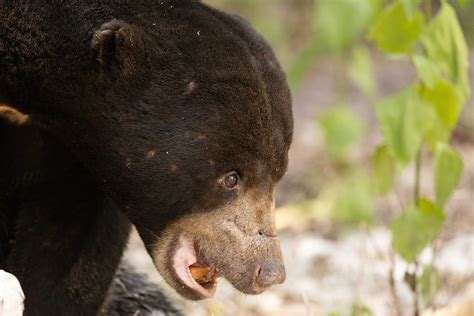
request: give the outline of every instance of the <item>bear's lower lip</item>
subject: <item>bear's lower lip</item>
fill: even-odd
[[[217,278],[218,276],[216,268],[212,268],[198,263],[194,242],[182,234],[178,241],[178,245],[173,258],[173,267],[180,282],[192,290],[202,298],[212,298],[217,289]],[[206,273],[207,277],[203,276],[203,279],[207,282],[201,284],[194,278],[191,269],[202,269],[210,271]]]

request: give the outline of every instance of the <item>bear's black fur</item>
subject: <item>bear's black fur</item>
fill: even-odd
[[[240,198],[243,192],[264,192],[272,196],[275,183],[285,174],[292,133],[291,99],[285,77],[270,47],[242,18],[215,10],[194,0],[50,1],[18,1],[0,0],[0,102],[31,116],[27,125],[16,126],[0,120],[0,266],[18,277],[25,293],[25,315],[94,315],[101,309],[118,265],[130,230],[130,221],[135,224],[150,254],[155,257],[161,232],[186,215],[210,213]],[[247,189],[227,190],[215,181],[230,171],[236,171]],[[251,288],[252,275],[239,285],[239,289],[255,294],[263,290]],[[259,237],[275,238],[274,226],[258,230]],[[273,283],[283,281],[282,263],[271,263],[273,274],[277,269],[280,276]],[[255,207],[262,213],[271,207],[271,197]],[[267,216],[256,215],[255,221],[267,221]],[[236,214],[237,228],[245,227]],[[177,236],[170,245],[177,246]]]
[[[63,297],[64,288],[56,285],[63,283],[76,284],[78,290],[90,291],[89,282],[97,292],[88,293],[95,299],[100,298],[105,299],[99,315],[150,315],[177,316],[182,315],[168,300],[157,286],[149,282],[145,276],[134,272],[132,267],[123,261],[114,274],[105,271],[114,271],[116,262],[121,254],[124,240],[128,236],[129,222],[113,205],[107,214],[94,214],[97,208],[88,207],[77,199],[93,204],[94,198],[87,195],[87,184],[76,184],[75,188],[53,189],[57,185],[62,186],[70,182],[82,181],[80,174],[87,171],[55,141],[38,130],[26,125],[22,126],[13,125],[0,117],[0,148],[4,149],[2,157],[2,176],[0,180],[0,187],[9,189],[0,196],[0,270],[10,266],[9,271],[22,275],[20,271],[24,269],[30,269],[29,278],[37,277],[30,281],[34,287],[35,282],[39,282],[41,292],[27,292],[29,304],[28,313],[43,315],[43,309],[36,311],[31,306],[40,306],[53,295],[54,300],[61,300],[61,309],[53,309],[59,315],[71,315],[71,309],[79,308],[67,298]],[[61,269],[77,269],[82,275],[68,281]],[[120,244],[109,244],[107,234],[111,235],[115,243],[120,240]],[[25,289],[30,289],[24,278],[21,283]],[[81,308],[81,314],[95,313]],[[44,190],[51,190],[59,196],[53,196]],[[47,200],[44,205],[36,203],[44,198]],[[77,266],[68,264],[75,261],[80,258]],[[58,203],[58,208],[49,208],[54,205],[50,202]],[[59,208],[62,203],[66,203],[64,209]],[[14,249],[12,255],[8,256],[12,247]],[[69,263],[61,265],[61,261]]]
[[[16,127],[0,121],[0,145],[3,150],[1,159],[2,173],[0,187],[4,188],[1,199],[4,212],[9,217],[4,235],[8,235],[8,242],[3,240],[3,256],[0,260],[0,268],[5,269],[17,276],[25,293],[26,314],[37,315],[53,314],[58,315],[67,315],[76,310],[81,311],[81,315],[93,315],[100,307],[110,285],[127,239],[130,226],[128,219],[119,210],[111,200],[103,195],[88,172],[77,160],[52,139],[43,135],[38,130],[24,126]],[[44,305],[52,299],[61,303],[53,308]]]

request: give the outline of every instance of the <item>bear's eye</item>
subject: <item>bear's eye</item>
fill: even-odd
[[[239,179],[239,177],[237,173],[235,172],[231,172],[224,177],[223,184],[225,187],[231,189],[237,186]]]

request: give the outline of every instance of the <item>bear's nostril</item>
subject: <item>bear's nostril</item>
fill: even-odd
[[[254,286],[261,289],[269,287],[275,284],[283,283],[286,278],[284,266],[280,262],[276,261],[274,262],[265,263],[256,267],[254,283],[255,282]]]

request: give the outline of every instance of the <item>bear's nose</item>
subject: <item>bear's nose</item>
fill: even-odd
[[[259,289],[266,288],[276,284],[284,283],[286,276],[285,269],[283,264],[279,261],[269,261],[257,266],[255,270],[254,283],[254,288]]]

